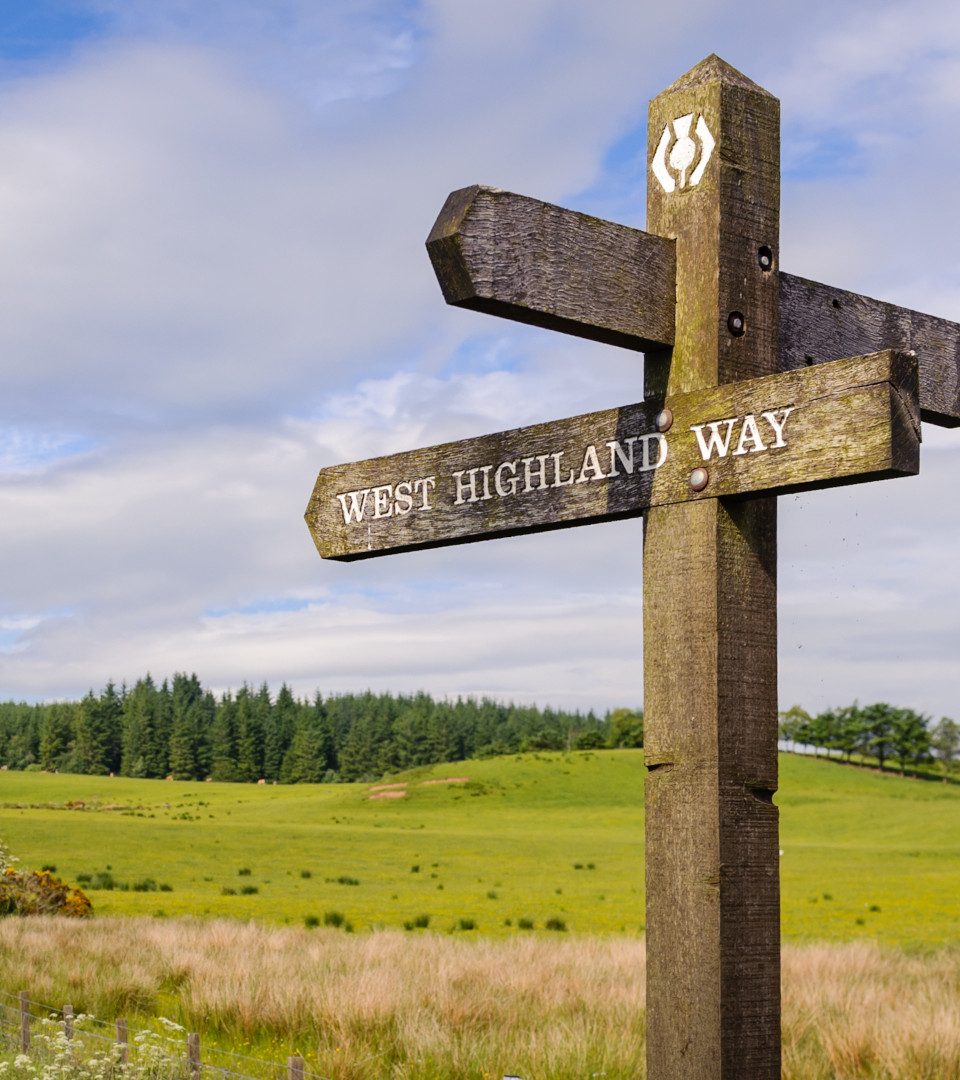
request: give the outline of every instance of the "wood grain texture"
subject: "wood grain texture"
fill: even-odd
[[[446,302],[632,349],[650,351],[652,364],[674,340],[675,331],[676,258],[673,240],[479,184],[450,194],[426,243]],[[944,426],[960,425],[960,324],[785,273],[777,273],[780,312],[778,366],[781,371],[886,349],[917,352],[920,366],[920,398],[924,421]]]
[[[924,421],[952,428],[960,424],[960,324],[787,274],[780,274],[780,370],[788,370],[852,355],[890,348],[915,352],[919,358],[920,402]]]
[[[427,248],[447,303],[637,350],[672,344],[675,320],[673,244],[664,238],[491,187],[473,186],[450,194],[427,240]]]
[[[677,396],[668,401],[674,421],[660,442],[655,421],[663,403],[646,402],[481,437],[321,470],[305,516],[321,557],[347,560],[635,516],[650,507],[738,494],[785,493],[912,474],[918,469],[920,431],[915,358],[887,352]],[[708,469],[709,481],[702,491],[691,489],[690,475],[698,466]]]
[[[644,523],[644,694],[646,739],[647,1065],[649,1080],[774,1080],[780,1076],[778,813],[771,800],[777,785],[776,626],[776,503],[772,498],[744,500],[714,499],[649,510]],[[773,373],[778,365],[779,107],[775,99],[716,57],[708,58],[651,103],[648,130],[651,161],[665,127],[684,115],[703,115],[716,140],[716,150],[698,186],[668,194],[652,179],[648,183],[647,228],[677,240],[677,326],[672,357],[647,367],[647,395],[678,394]],[[746,332],[735,336],[728,320],[734,311],[744,316]],[[770,250],[769,270],[760,265],[760,248]]]

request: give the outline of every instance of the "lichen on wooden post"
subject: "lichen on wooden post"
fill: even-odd
[[[776,500],[767,498],[746,501],[719,499],[651,509],[644,520],[644,675],[646,783],[647,1003],[648,1076],[653,1080],[775,1080],[780,1074],[779,913],[777,811],[771,799],[777,786]],[[646,396],[662,398],[776,372],[778,335],[779,107],[777,100],[716,57],[709,57],[651,102],[648,131],[652,167],[665,158],[668,189],[653,167],[648,181],[647,230],[676,240],[677,320],[673,353],[647,355]],[[691,181],[711,139],[716,145],[695,184]]]

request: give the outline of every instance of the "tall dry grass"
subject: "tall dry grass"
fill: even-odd
[[[336,1080],[486,1078],[512,1072],[531,1078],[643,1077],[644,943],[629,938],[518,938],[494,941],[383,932],[353,936],[334,931],[286,929],[234,922],[125,920],[72,921],[0,919],[0,988],[9,993],[26,988],[34,999],[55,1004],[65,1001],[101,1017],[159,1010],[202,1032],[225,1034],[238,1042],[290,1035],[313,1069]],[[788,947],[784,950],[784,1078],[795,1080],[960,1080],[960,951],[915,957],[865,944]]]

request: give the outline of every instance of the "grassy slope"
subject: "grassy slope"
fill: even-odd
[[[306,916],[341,910],[359,929],[375,925],[397,926],[420,914],[430,914],[432,928],[446,930],[459,918],[473,918],[484,934],[507,933],[505,919],[560,917],[576,932],[636,932],[643,924],[642,834],[642,756],[633,750],[601,753],[543,754],[439,766],[411,774],[406,798],[370,800],[368,786],[249,786],[9,773],[0,775],[0,835],[29,866],[52,862],[67,879],[110,867],[117,880],[132,882],[149,876],[173,886],[172,893],[92,892],[97,912],[233,915],[299,923]],[[781,758],[783,929],[785,938],[845,940],[864,937],[911,946],[936,946],[960,939],[960,845],[960,789],[786,755]],[[422,779],[468,776],[468,785],[421,785]],[[85,811],[12,804],[61,804],[82,799]],[[223,886],[238,889],[256,885],[256,895],[222,896]],[[360,880],[358,887],[335,883],[340,875]]]

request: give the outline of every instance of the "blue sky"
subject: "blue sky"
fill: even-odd
[[[642,702],[640,522],[626,522],[343,566],[319,561],[301,518],[318,467],[633,401],[642,393],[638,356],[444,306],[422,244],[448,191],[478,181],[643,227],[647,100],[704,56],[715,51],[781,98],[783,111],[782,267],[793,272],[960,320],[960,215],[952,209],[960,158],[960,12],[946,2],[779,5],[755,0],[667,5],[621,0],[517,0],[393,2],[389,0],[0,0],[0,697],[75,697],[103,683],[190,669],[216,689],[264,679],[305,692],[368,688],[478,694],[595,709]],[[892,700],[938,715],[960,715],[960,623],[955,564],[960,434],[925,427],[921,478],[780,500],[780,702],[817,708],[853,700]]]

